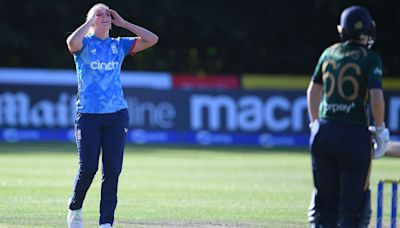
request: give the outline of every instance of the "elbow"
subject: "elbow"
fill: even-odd
[[[384,97],[382,89],[371,89],[370,92],[370,99],[371,105],[384,105]]]
[[[155,42],[154,44],[158,43],[159,39],[159,38],[156,34],[155,37],[154,43]]]
[[[72,52],[73,52],[74,43],[71,37],[68,37],[66,41],[67,46],[69,51]]]
[[[66,41],[67,46],[69,51],[72,53],[79,51],[81,49],[81,45],[76,41],[70,37],[68,37]]]
[[[306,92],[307,96],[307,97],[311,97],[313,92],[314,84],[311,82],[308,87]]]
[[[315,82],[310,82],[309,86],[307,90],[307,96],[310,97],[321,97],[323,92],[323,88],[322,85],[314,83]]]
[[[69,48],[71,43],[71,39],[69,36],[66,40],[67,47]]]
[[[69,36],[68,37],[66,40],[66,43],[68,47],[70,47],[74,45],[74,36],[73,38],[72,34]]]
[[[310,97],[311,93],[311,87],[308,87],[306,93],[307,97]]]
[[[158,43],[159,37],[157,35],[153,34],[153,35],[149,42],[151,47],[152,46],[153,46]]]
[[[141,37],[138,38],[142,41],[143,47],[138,50],[136,50],[136,52],[139,51],[144,50],[153,46],[158,42],[158,36],[154,34],[153,35],[145,38],[145,39]]]

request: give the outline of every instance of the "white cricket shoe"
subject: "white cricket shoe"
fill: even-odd
[[[111,224],[109,223],[105,223],[107,224],[102,224],[98,227],[101,228],[112,228]]]
[[[68,227],[71,228],[83,228],[83,222],[82,209],[78,209],[80,210],[69,210],[68,213],[67,219]]]

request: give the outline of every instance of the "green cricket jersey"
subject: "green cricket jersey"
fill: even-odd
[[[363,45],[357,43],[345,42],[333,44],[324,51],[319,60],[312,77],[313,83],[323,84],[323,97],[319,109],[319,117],[322,119],[335,120],[365,124],[368,124],[368,110],[367,112],[368,89],[375,88],[382,88],[381,78],[382,76],[382,61],[378,54],[373,51],[368,49]]]

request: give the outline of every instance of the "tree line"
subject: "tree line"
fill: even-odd
[[[283,74],[311,74],[323,49],[339,40],[335,27],[339,22],[340,12],[349,5],[357,4],[368,7],[377,24],[377,40],[373,49],[383,57],[385,75],[393,76],[400,75],[400,49],[395,32],[400,26],[400,2],[393,0],[368,0],[360,1],[339,0],[335,1],[323,0],[291,1],[287,0],[249,1],[215,0],[156,0],[152,1],[102,1],[119,12],[125,19],[149,29],[158,35],[160,39],[156,46],[131,58],[126,58],[123,68],[129,70],[167,71],[177,73],[210,74],[272,73]],[[0,59],[1,67],[21,67],[74,69],[73,57],[68,53],[65,42],[68,35],[84,22],[87,10],[98,1],[58,0],[34,0],[26,1],[16,0],[12,1],[0,0],[0,32],[2,36]],[[126,30],[114,27],[111,32],[112,36],[131,36]]]

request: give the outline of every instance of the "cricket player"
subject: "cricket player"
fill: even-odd
[[[369,183],[371,158],[383,156],[383,150],[373,152],[371,148],[371,134],[368,128],[369,123],[368,114],[368,100],[376,130],[374,136],[379,142],[381,146],[389,141],[389,132],[384,123],[384,100],[381,81],[382,75],[382,63],[378,54],[370,50],[375,38],[375,24],[368,11],[362,6],[352,6],[345,9],[341,14],[340,23],[337,27],[341,41],[327,48],[322,54],[317,64],[307,91],[307,98],[310,121],[310,148],[311,152],[313,177],[316,196],[309,220],[312,227],[368,227],[371,213]]]
[[[120,77],[121,67],[124,57],[146,49],[156,44],[158,40],[157,36],[149,31],[125,20],[114,10],[103,4],[96,4],[88,12],[86,21],[67,38],[67,47],[74,57],[78,81],[77,116],[75,123],[75,133],[79,158],[79,168],[74,183],[72,196],[69,200],[67,222],[70,228],[83,228],[82,207],[87,192],[98,169],[100,150],[102,154],[102,178],[99,227],[112,227],[114,220],[114,213],[117,203],[117,192],[118,180],[122,167],[123,154],[128,126],[128,119],[127,104],[124,98]],[[137,37],[124,37],[112,38],[108,35],[112,25],[123,28],[137,35]]]

